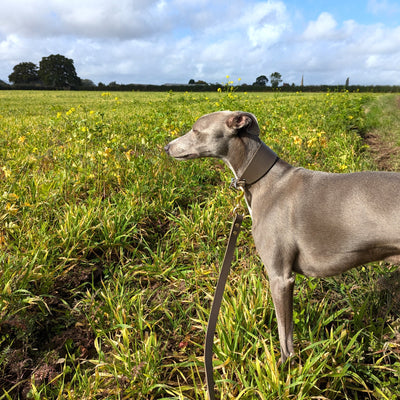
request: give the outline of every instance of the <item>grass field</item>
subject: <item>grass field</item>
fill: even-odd
[[[203,345],[207,319],[229,229],[234,193],[227,188],[232,173],[218,161],[207,159],[181,163],[164,156],[162,147],[171,139],[185,133],[200,115],[224,109],[239,109],[257,114],[264,141],[286,161],[303,167],[343,173],[380,167],[376,153],[384,125],[399,129],[397,97],[340,93],[302,94],[237,94],[228,86],[221,93],[133,93],[0,91],[0,399],[205,399]],[[292,365],[278,366],[279,350],[276,321],[267,281],[250,235],[251,221],[247,218],[239,239],[236,262],[228,282],[217,329],[214,366],[219,397],[229,399],[400,399],[400,278],[396,267],[379,263],[328,279],[306,279],[297,275],[294,307],[296,356]],[[400,131],[386,139],[388,149],[399,145]],[[363,138],[373,131],[372,153]]]

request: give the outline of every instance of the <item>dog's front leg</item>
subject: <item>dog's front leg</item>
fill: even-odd
[[[295,278],[292,276],[288,277],[279,276],[270,278],[270,286],[276,314],[278,326],[278,332],[280,341],[282,362],[285,362],[287,358],[294,354],[293,339],[293,294]]]

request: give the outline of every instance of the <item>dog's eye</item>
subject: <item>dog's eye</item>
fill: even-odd
[[[200,133],[201,132],[196,129],[193,129],[193,133],[196,135],[199,135]]]

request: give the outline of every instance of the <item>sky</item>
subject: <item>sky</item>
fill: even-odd
[[[144,84],[187,83],[190,79],[226,83],[228,74],[234,83],[252,84],[258,76],[279,72],[284,83],[299,85],[303,75],[305,85],[322,84],[343,85],[348,77],[353,85],[400,85],[400,0],[334,0],[330,1],[292,0],[68,0],[2,0],[0,14],[0,79],[7,82],[14,66],[22,62],[32,62],[38,65],[41,59],[52,54],[61,54],[73,60],[78,76],[83,79],[89,79],[96,83],[140,83]]]

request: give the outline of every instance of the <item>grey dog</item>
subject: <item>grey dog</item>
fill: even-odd
[[[252,220],[252,232],[257,250],[266,268],[277,318],[282,362],[293,354],[293,292],[296,273],[312,277],[326,277],[342,273],[349,269],[371,261],[386,260],[392,262],[400,262],[400,209],[398,197],[400,193],[400,173],[386,172],[363,172],[340,174],[315,171],[295,167],[277,158],[254,182],[241,181]],[[177,159],[182,160],[204,157],[213,157],[223,160],[239,180],[260,147],[274,154],[259,138],[260,131],[256,117],[252,113],[223,111],[205,115],[197,120],[189,132],[169,143],[165,148],[166,153]]]

